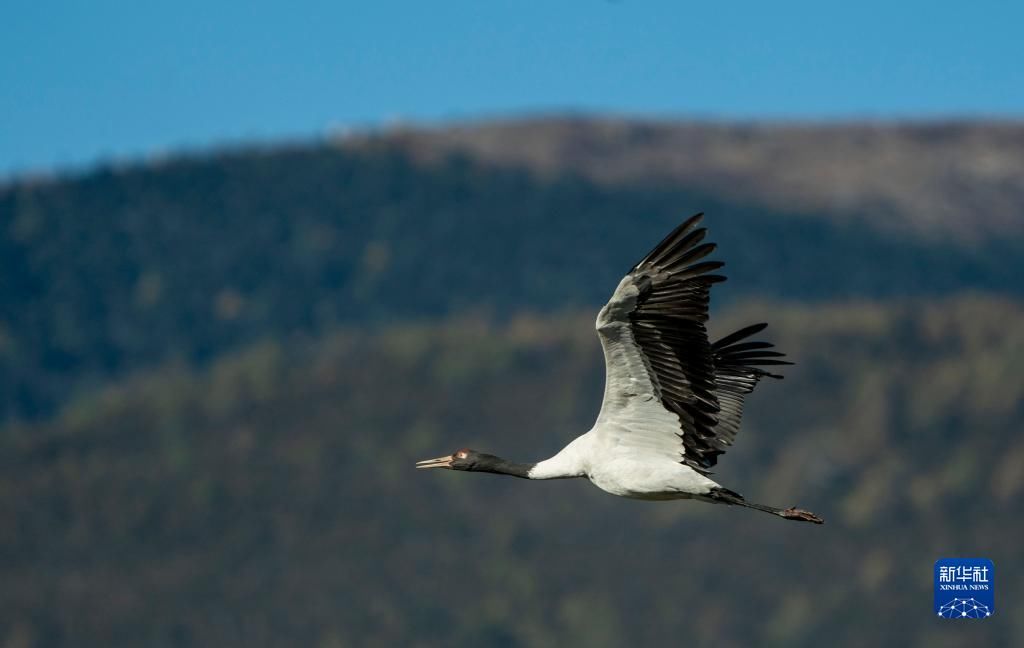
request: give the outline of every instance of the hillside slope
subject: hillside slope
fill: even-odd
[[[975,645],[1020,645],[1024,624],[1011,605],[1024,594],[1019,544],[1024,483],[1024,379],[1017,362],[1024,352],[1024,311],[1019,304],[978,297],[932,303],[827,305],[744,304],[718,318],[719,332],[770,314],[769,336],[797,361],[784,380],[759,386],[736,446],[722,459],[716,477],[761,502],[803,505],[827,517],[825,527],[792,524],[757,512],[693,503],[645,503],[615,499],[580,481],[533,483],[484,475],[416,472],[412,462],[466,445],[523,460],[545,457],[593,423],[603,378],[591,314],[520,317],[500,325],[481,319],[385,328],[376,333],[340,330],[321,340],[261,343],[197,373],[171,365],[79,401],[51,423],[6,428],[0,436],[0,640],[32,645],[274,645],[445,646],[672,645],[683,635],[698,645],[952,645],[968,629],[938,625],[930,613],[932,562],[949,552],[985,555],[998,565],[1001,613],[969,630]]]
[[[812,214],[736,201],[729,192],[664,185],[608,185],[569,173],[546,178],[531,168],[508,168],[453,154],[427,164],[399,138],[360,146],[310,146],[245,151],[122,168],[100,169],[82,176],[45,182],[19,182],[0,190],[0,416],[45,417],[72,394],[134,370],[174,359],[199,363],[261,338],[317,333],[342,323],[362,325],[480,311],[505,315],[524,309],[596,308],[637,258],[684,217],[702,209],[733,281],[716,291],[716,305],[746,295],[812,300],[943,295],[967,289],[1024,296],[1024,238],[1003,237],[979,247],[955,238],[935,241],[889,235],[851,223],[838,223]]]

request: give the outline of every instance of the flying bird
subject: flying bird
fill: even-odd
[[[763,378],[782,378],[763,367],[792,364],[769,343],[749,340],[765,328],[765,323],[750,325],[711,343],[706,332],[711,287],[726,277],[713,273],[725,264],[704,259],[715,250],[715,244],[703,242],[708,232],[699,225],[704,214],[696,214],[675,229],[626,274],[596,318],[596,329],[602,345],[607,372],[602,405],[594,426],[549,459],[533,463],[518,463],[470,449],[460,449],[450,455],[418,462],[416,468],[495,473],[536,480],[585,477],[602,490],[618,496],[648,500],[688,499],[750,508],[793,520],[823,524],[823,519],[810,512],[796,508],[783,509],[752,502],[712,480],[710,472],[740,429],[744,399]]]

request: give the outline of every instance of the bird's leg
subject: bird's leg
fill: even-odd
[[[824,524],[824,519],[810,512],[792,507],[787,509],[783,509],[747,501],[739,493],[720,487],[716,487],[711,490],[707,497],[716,502],[732,505],[737,505],[773,514],[786,519],[811,522],[817,524]]]

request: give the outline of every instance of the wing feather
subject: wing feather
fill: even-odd
[[[782,376],[765,371],[762,366],[791,365],[791,362],[780,360],[786,354],[767,350],[775,347],[771,343],[755,341],[747,342],[741,341],[764,330],[767,325],[763,323],[746,327],[722,338],[712,345],[716,370],[716,392],[721,406],[717,431],[724,443],[731,444],[740,428],[745,398],[764,376],[781,380]]]
[[[763,376],[778,377],[759,368],[766,365],[787,364],[769,343],[745,340],[764,329],[763,323],[747,327],[710,344],[706,329],[711,287],[726,278],[713,272],[723,267],[723,262],[705,260],[717,247],[712,243],[703,243],[708,231],[698,226],[703,215],[698,213],[677,227],[628,272],[598,316],[596,326],[606,359],[606,382],[604,398],[595,431],[610,437],[614,446],[666,454],[706,475],[735,437],[740,425],[744,398]]]
[[[714,251],[716,245],[702,242],[707,234],[705,228],[697,228],[702,215],[698,214],[684,222],[664,239],[628,273],[598,316],[597,327],[605,352],[607,377],[604,403],[597,422],[628,431],[620,442],[629,443],[631,433],[642,436],[660,435],[673,442],[675,458],[701,472],[708,472],[720,450],[714,442],[719,405],[715,392],[716,387],[712,349],[706,331],[711,286],[725,278],[711,273],[725,265],[718,261],[701,261]],[[654,429],[638,429],[631,417],[636,417],[636,408],[626,405],[637,397],[649,408],[660,408],[663,424]]]

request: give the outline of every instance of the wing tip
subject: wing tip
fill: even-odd
[[[630,272],[634,271],[641,266],[654,261],[662,256],[678,242],[687,235],[693,234],[692,230],[702,221],[705,214],[701,211],[691,216],[677,226],[656,245],[653,249],[631,268]]]

